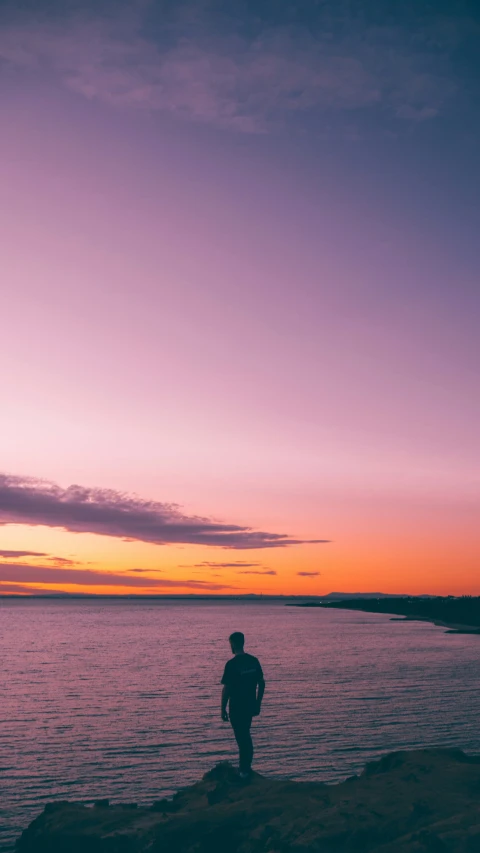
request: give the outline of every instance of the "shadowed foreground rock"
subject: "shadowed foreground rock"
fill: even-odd
[[[361,775],[334,786],[321,784],[270,780],[256,774],[248,784],[242,784],[229,764],[220,764],[207,774],[202,781],[181,791],[170,801],[163,800],[148,808],[109,805],[107,800],[90,807],[66,802],[48,805],[17,841],[17,853],[133,853],[139,851],[154,853],[297,853],[349,853],[353,851],[390,853],[480,853],[480,758],[468,757],[456,750],[426,750],[390,754],[368,765]]]

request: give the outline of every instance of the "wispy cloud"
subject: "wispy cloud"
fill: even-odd
[[[176,504],[145,500],[112,490],[84,487],[76,485],[63,489],[54,483],[2,474],[0,478],[0,524],[22,524],[55,527],[78,533],[91,533],[163,545],[168,544],[193,544],[242,550],[253,549],[280,548],[307,543],[319,543],[327,540],[301,540],[292,538],[287,535],[255,530],[244,525],[221,523],[208,518],[184,515]]]
[[[249,569],[247,570],[241,570],[237,573],[240,574],[244,574],[253,575],[251,574],[260,575],[277,575],[277,571],[270,569],[265,570],[257,569],[258,570],[253,569]]]
[[[52,556],[49,556],[48,559],[50,561],[56,566],[61,567],[66,567],[71,566],[78,565],[78,561],[73,560],[68,558]]]
[[[6,550],[2,549],[0,552],[0,557],[7,559],[13,559],[29,557],[41,557],[45,558],[49,556],[43,552],[39,552],[24,550]]]
[[[127,570],[127,573],[137,573],[142,574],[156,572],[154,573],[160,572],[163,570],[155,569],[136,568],[132,568]]]
[[[141,13],[111,16],[103,15],[35,20],[11,20],[1,28],[0,58],[12,67],[36,74],[53,74],[67,87],[85,97],[117,106],[164,112],[244,133],[264,133],[276,126],[326,112],[369,110],[375,108],[400,120],[417,123],[437,116],[455,90],[447,58],[420,28],[415,39],[400,25],[382,26],[365,23],[359,16],[348,15],[340,2],[335,13],[327,2],[317,14],[314,26],[251,18],[251,27],[238,25],[238,17],[233,13],[222,18],[222,26],[215,24],[215,16],[203,14],[204,4],[191,4],[189,14],[180,14],[158,26],[159,38],[149,36]]]
[[[301,571],[297,572],[297,575],[303,577],[315,577],[320,576],[321,573],[317,571]]]
[[[24,550],[0,550],[0,557],[7,559],[21,559],[27,557],[37,557],[47,561],[57,566],[71,566],[78,565],[78,561],[63,557],[49,554],[44,552],[39,552]]]
[[[0,595],[5,594],[22,594],[35,595],[56,594],[60,594],[63,592],[59,589],[46,589],[41,587],[37,587],[29,585],[9,583],[0,583]]]
[[[261,563],[255,562],[236,561],[230,562],[203,561],[202,563],[193,564],[193,567],[198,568],[235,568],[235,569],[243,567],[244,568],[260,567],[264,568]]]
[[[139,577],[121,573],[97,572],[86,569],[68,569],[43,566],[35,566],[22,564],[0,563],[0,582],[34,584],[40,584],[73,585],[93,587],[99,586],[118,587],[128,587],[158,590],[176,588],[183,588],[195,590],[210,590],[215,591],[234,588],[225,584],[191,579],[164,579]]]

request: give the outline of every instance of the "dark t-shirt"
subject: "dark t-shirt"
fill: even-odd
[[[256,695],[257,685],[263,681],[263,674],[261,666],[257,658],[247,653],[242,653],[235,656],[227,662],[221,683],[229,688],[229,707],[230,713],[237,713],[254,714],[256,707]]]

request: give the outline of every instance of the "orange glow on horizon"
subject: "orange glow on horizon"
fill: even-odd
[[[112,538],[67,533],[38,527],[22,528],[11,525],[3,529],[9,535],[2,537],[2,548],[21,549],[53,555],[50,561],[41,556],[29,558],[28,565],[38,571],[38,581],[21,581],[21,571],[28,559],[3,559],[4,572],[0,593],[9,594],[8,586],[13,584],[29,591],[131,595],[172,594],[244,595],[250,593],[270,595],[323,595],[333,591],[354,592],[379,592],[413,594],[480,594],[475,542],[472,537],[459,542],[453,535],[443,541],[434,541],[429,531],[401,539],[385,532],[378,537],[374,548],[368,535],[353,537],[343,543],[334,541],[326,545],[308,545],[287,549],[266,549],[262,551],[237,551],[190,546],[176,547],[149,546],[142,543],[125,543]],[[116,576],[113,585],[72,582],[68,576],[69,569],[98,573]],[[42,581],[42,568],[58,571],[58,580]],[[55,562],[58,558],[71,560],[71,566]],[[131,585],[122,584],[119,574],[128,578]],[[131,582],[140,579],[138,586]]]

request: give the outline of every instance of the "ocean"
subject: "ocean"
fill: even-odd
[[[349,611],[287,607],[282,603],[205,601],[1,599],[0,603],[1,693],[0,742],[0,849],[9,850],[22,830],[51,800],[67,799],[87,802],[106,797],[113,802],[151,803],[197,780],[219,760],[236,760],[235,743],[229,726],[220,720],[220,681],[229,652],[228,635],[236,629],[246,633],[246,649],[260,658],[268,684],[261,716],[254,721],[255,770],[274,777],[335,782],[360,771],[367,762],[391,750],[435,746],[452,746],[480,754],[478,715],[480,684],[480,636],[446,634],[444,629],[427,623],[391,621],[389,616]]]

